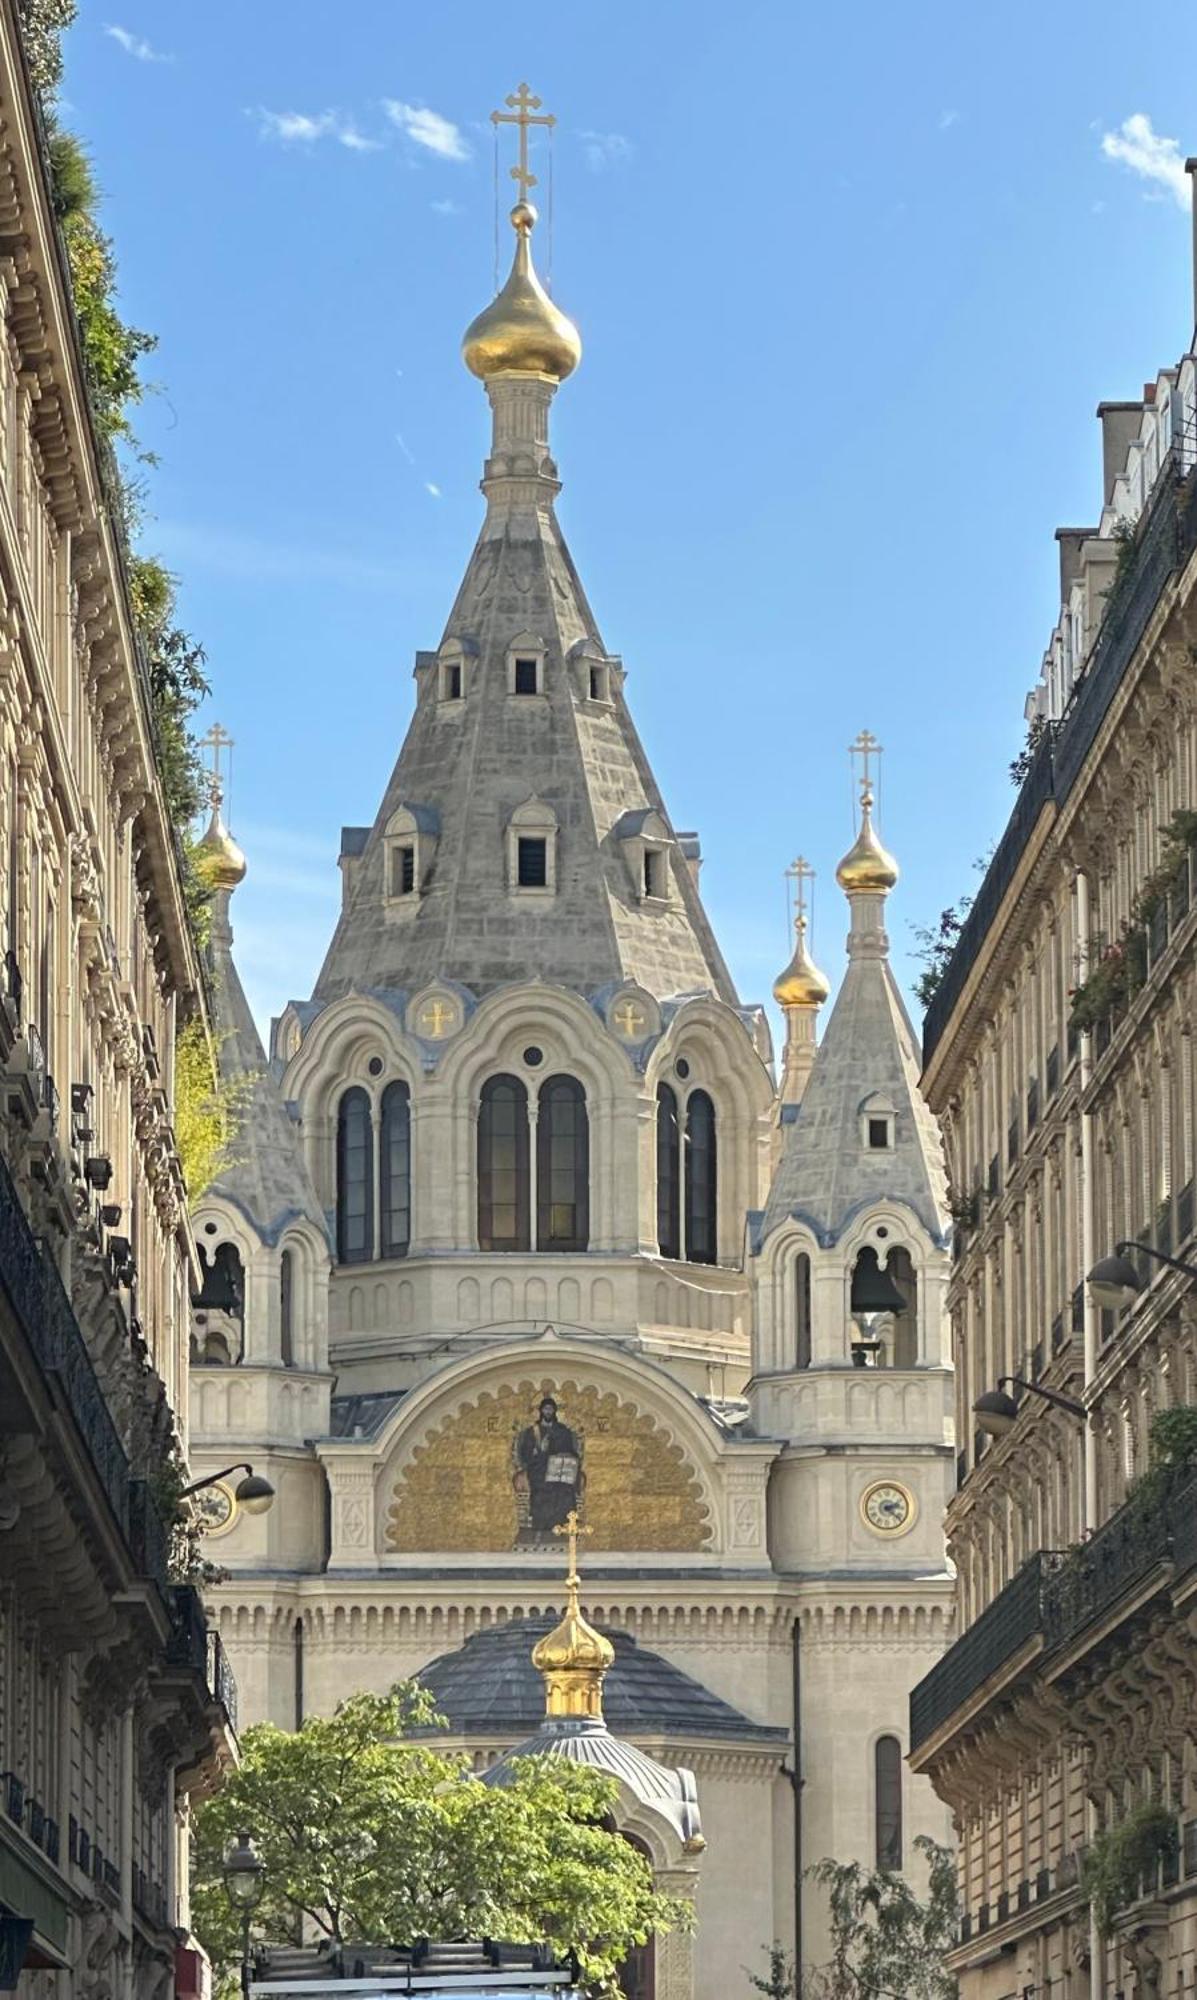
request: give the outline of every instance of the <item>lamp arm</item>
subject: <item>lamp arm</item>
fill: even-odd
[[[1197,1266],[1193,1265],[1161,1251],[1149,1244],[1133,1240],[1119,1241],[1115,1247],[1116,1254],[1122,1256],[1133,1250],[1147,1255],[1192,1278],[1197,1279]]]
[[[1069,1414],[1084,1419],[1087,1413],[1084,1405],[1072,1398],[1038,1384],[1016,1376],[999,1378],[998,1387],[1016,1387],[1039,1396],[1046,1401],[1064,1410]]]
[[[189,1497],[202,1490],[215,1484],[233,1472],[242,1471],[251,1475],[253,1468],[248,1462],[240,1462],[225,1468],[221,1471],[207,1476],[186,1486],[179,1495],[180,1499]]]

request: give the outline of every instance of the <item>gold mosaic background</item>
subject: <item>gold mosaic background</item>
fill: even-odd
[[[526,1378],[482,1394],[428,1433],[397,1483],[388,1515],[387,1548],[397,1552],[484,1552],[510,1550],[516,1543],[517,1509],[512,1483],[512,1451],[515,1435],[533,1420],[540,1398],[548,1393],[558,1401],[561,1420],[582,1435],[585,1482],[581,1519],[592,1531],[585,1544],[587,1553],[605,1550],[679,1552],[700,1550],[710,1537],[710,1520],[692,1464],[651,1417],[612,1394],[570,1379]]]

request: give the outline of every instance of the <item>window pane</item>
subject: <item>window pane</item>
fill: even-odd
[[[800,1368],[808,1368],[811,1363],[811,1268],[809,1256],[800,1253],[796,1261],[796,1312],[797,1324],[796,1365]]]
[[[896,1737],[885,1736],[878,1739],[875,1748],[876,1865],[878,1869],[897,1872],[902,1868],[902,1794],[901,1747]]]
[[[410,1158],[410,1096],[406,1083],[397,1082],[388,1086],[382,1101],[381,1170],[381,1214],[382,1254],[388,1258],[406,1255],[410,1240],[411,1163]]]
[[[288,1249],[282,1252],[280,1262],[280,1352],[283,1365],[288,1367],[293,1365],[294,1351],[293,1317],[293,1275],[294,1253]]]
[[[337,1138],[337,1232],[338,1256],[342,1262],[367,1261],[373,1256],[372,1184],[373,1140],[369,1099],[364,1089],[356,1087],[344,1093],[339,1106]]]
[[[547,841],[542,837],[520,837],[518,841],[518,865],[517,874],[519,886],[529,886],[542,887],[547,885]]]
[[[680,1256],[680,1139],[677,1100],[673,1089],[667,1084],[660,1084],[657,1093],[657,1227],[659,1252],[662,1256],[677,1260]]]
[[[538,663],[535,658],[517,658],[514,663],[514,692],[520,695],[533,695],[537,693]]]
[[[588,1244],[589,1149],[588,1144],[588,1120],[584,1092],[576,1079],[557,1076],[545,1080],[538,1097],[537,1151],[538,1202],[537,1241],[538,1249],[585,1250]]]
[[[478,1237],[481,1250],[517,1251],[529,1249],[530,1166],[527,1097],[524,1085],[516,1077],[500,1076],[489,1079],[482,1090],[478,1126]]]
[[[685,1165],[686,1261],[714,1264],[717,1260],[717,1182],[716,1125],[714,1105],[707,1093],[701,1090],[693,1092],[687,1103]]]

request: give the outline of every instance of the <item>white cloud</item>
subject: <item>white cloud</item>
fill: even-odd
[[[582,131],[579,136],[583,142],[587,165],[594,172],[603,172],[613,165],[622,164],[632,157],[634,149],[630,140],[625,136],[617,132]]]
[[[1191,201],[1191,184],[1184,165],[1184,156],[1176,139],[1156,134],[1149,115],[1136,113],[1125,119],[1117,131],[1103,133],[1101,148],[1106,158],[1124,165],[1142,179],[1170,192],[1180,207],[1189,208]]]
[[[938,126],[941,131],[946,131],[959,122],[961,113],[954,109],[946,109],[939,115]]]
[[[429,481],[425,481],[425,489],[428,494],[435,499],[442,498],[442,492],[438,485]]]
[[[336,128],[335,136],[340,144],[350,150],[358,152],[374,152],[382,149],[384,141],[363,135],[351,121]]]
[[[415,144],[441,158],[462,163],[471,156],[462,132],[452,121],[427,107],[413,106],[397,100],[385,99],[382,106],[391,122]]]
[[[310,143],[328,135],[334,128],[334,116],[332,111],[314,115],[294,111],[274,112],[260,106],[255,114],[259,122],[260,136],[285,142]]]
[[[429,206],[436,213],[447,216],[462,214],[462,206],[451,198],[433,199]]]
[[[148,40],[117,24],[104,24],[103,33],[115,41],[126,53],[138,61],[150,63],[168,63],[174,60],[172,55],[156,50]]]

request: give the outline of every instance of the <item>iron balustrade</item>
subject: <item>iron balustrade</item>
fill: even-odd
[[[1197,546],[1197,480],[1191,472],[1183,478],[1181,456],[1175,444],[1166,456],[1136,533],[1134,567],[1125,588],[1111,601],[1061,720],[1047,725],[1032,756],[1018,798],[924,1019],[923,1064],[929,1063],[962,992],[974,962],[1014,876],[1042,810],[1052,801],[1062,804],[1072,791],[1111,703],[1134,656],[1166,584]]]
[[[174,1618],[174,1631],[168,1644],[167,1655],[172,1664],[189,1670],[203,1686],[209,1697],[223,1707],[231,1727],[236,1730],[238,1703],[236,1680],[219,1636],[209,1630],[199,1592],[191,1585],[176,1585],[171,1590]]]
[[[1031,1557],[986,1609],[913,1690],[910,1697],[910,1737],[912,1749],[918,1746],[965,1704],[985,1682],[1042,1630],[1043,1589],[1052,1566],[1060,1559],[1052,1551],[1041,1551]]]
[[[167,1586],[169,1562],[169,1532],[146,1481],[135,1479],[130,1482],[130,1544],[138,1575],[153,1580],[164,1592]]]
[[[236,1679],[219,1635],[213,1631],[210,1636],[208,1683],[210,1690],[224,1710],[231,1728],[236,1732],[238,1720],[238,1689]]]

